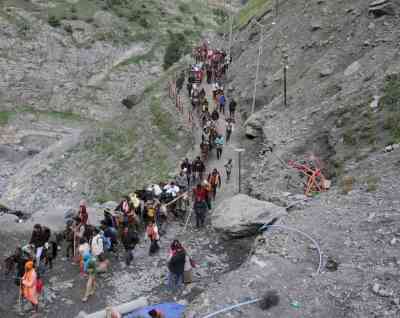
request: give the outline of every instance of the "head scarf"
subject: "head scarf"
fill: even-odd
[[[27,263],[26,261],[25,267],[25,271],[27,272],[32,270],[34,266],[33,261],[28,261]]]

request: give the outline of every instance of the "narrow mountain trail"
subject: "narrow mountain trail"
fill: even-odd
[[[226,118],[222,113],[217,123],[217,131],[224,136],[225,142],[222,154],[222,158],[218,160],[214,149],[211,154],[210,152],[209,158],[206,164],[207,171],[206,176],[215,168],[219,171],[222,177],[222,187],[218,189],[216,201],[214,207],[220,202],[238,193],[239,170],[238,163],[238,152],[234,150],[240,147],[239,141],[240,129],[240,124],[241,124],[238,112],[236,112],[235,125],[229,143],[226,143],[225,133],[226,125]],[[202,132],[200,126],[200,119],[195,115],[194,121],[195,129],[194,127],[195,143],[195,153],[198,154],[200,150],[201,136]],[[199,89],[204,88],[209,103],[210,113],[217,107],[212,96],[212,85],[208,84],[203,81]],[[233,168],[230,181],[227,182],[226,174],[224,165],[227,163],[228,159],[233,159]],[[187,110],[192,107],[189,99],[184,93],[184,106]],[[225,114],[228,116],[229,111],[228,106],[230,100],[228,95],[227,97],[228,103],[227,101],[225,108]]]

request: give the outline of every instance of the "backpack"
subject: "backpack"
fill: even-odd
[[[110,250],[112,245],[111,239],[109,237],[105,237],[104,234],[101,238],[103,242],[104,249],[106,250]]]
[[[153,217],[154,219],[155,213],[156,212],[154,207],[148,207],[147,212],[148,217],[152,219]]]

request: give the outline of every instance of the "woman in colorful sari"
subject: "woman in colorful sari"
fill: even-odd
[[[25,272],[21,282],[22,294],[24,298],[30,302],[33,306],[34,311],[37,312],[38,310],[38,305],[37,282],[37,275],[33,265],[33,261],[28,261],[25,265]]]

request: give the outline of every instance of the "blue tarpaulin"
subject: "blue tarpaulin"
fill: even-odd
[[[145,307],[134,311],[128,314],[124,315],[124,318],[151,318],[148,314],[148,312],[152,309],[157,309],[163,312],[165,316],[165,318],[182,318],[186,306],[176,303],[162,303],[164,304],[159,304]]]

